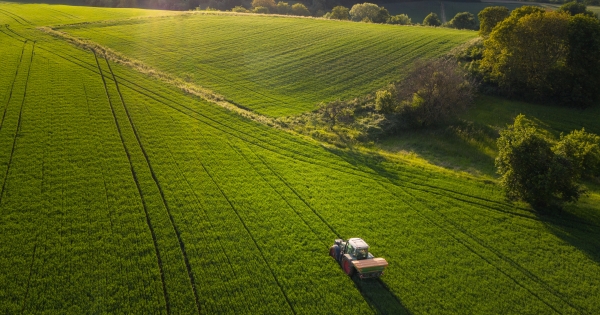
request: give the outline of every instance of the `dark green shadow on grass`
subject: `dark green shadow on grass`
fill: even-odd
[[[372,309],[378,314],[396,314],[400,315],[407,314],[411,314],[409,310],[405,307],[401,301],[387,286],[383,280],[379,279],[360,279],[358,275],[354,275],[352,278],[356,286]]]

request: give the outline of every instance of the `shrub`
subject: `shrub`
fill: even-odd
[[[333,8],[331,12],[326,15],[325,17],[329,19],[348,20],[350,19],[349,9],[343,6],[337,6]]]
[[[380,13],[380,8],[378,5],[371,3],[363,3],[361,4],[356,4],[350,9],[349,13],[353,21],[363,21],[366,17],[371,21],[375,21]]]
[[[253,0],[251,4],[252,6],[252,8],[263,7],[268,8],[269,10],[269,12],[275,12],[276,6],[275,1],[273,0]],[[264,12],[259,12],[262,13]]]
[[[560,140],[553,149],[553,151],[571,161],[577,173],[583,178],[589,178],[600,177],[600,136],[585,132],[585,129],[573,131],[566,136],[561,134]]]
[[[495,162],[498,172],[501,176],[500,183],[509,199],[522,200],[531,204],[534,208],[539,209],[549,206],[560,205],[565,202],[572,202],[578,200],[584,190],[577,183],[578,176],[571,161],[563,156],[555,154],[551,148],[551,143],[538,132],[534,124],[527,120],[524,115],[519,115],[515,120],[514,124],[501,132],[497,144],[499,152]]]
[[[424,127],[437,124],[448,120],[471,105],[475,96],[476,83],[468,77],[466,71],[461,68],[456,61],[448,58],[429,61],[416,61],[415,67],[397,87],[397,92],[400,103],[399,112],[412,127]]]
[[[572,1],[574,2],[569,2],[562,5],[558,10],[560,12],[564,12],[570,14],[568,15],[574,16],[578,14],[582,14],[589,17],[596,18],[596,14],[594,12],[587,10],[587,8],[585,4]]]
[[[508,17],[510,13],[509,9],[505,7],[499,6],[495,6],[491,7],[487,7],[478,13],[478,17],[480,22],[480,26],[479,35],[483,37],[488,36],[496,25]]]
[[[423,21],[423,25],[430,26],[439,26],[442,24],[437,14],[432,12],[433,13],[428,14]]]
[[[286,2],[281,2],[281,1],[277,3],[276,7],[276,11],[278,14],[287,15],[291,13],[292,11],[292,6],[290,5]]]
[[[293,15],[302,16],[310,16],[311,14],[307,7],[303,4],[299,3],[297,3],[293,5],[292,4],[291,11]]]
[[[259,14],[269,14],[270,12],[269,8],[261,6],[260,6],[253,8],[253,12]]]
[[[376,110],[384,114],[389,114],[394,112],[396,108],[397,103],[395,87],[393,86],[387,89],[380,90],[376,92],[375,105]]]
[[[249,12],[247,9],[242,6],[234,6],[236,7],[232,8],[232,12],[246,13]]]
[[[474,15],[472,13],[466,12],[460,12],[455,15],[455,16],[448,24],[449,27],[459,29],[465,29],[476,30],[478,27],[477,22]]]
[[[411,21],[411,19],[405,14],[400,14],[398,15],[392,16],[388,19],[387,23],[392,24],[404,25],[408,25],[412,24]]]

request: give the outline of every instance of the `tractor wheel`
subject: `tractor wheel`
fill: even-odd
[[[345,273],[349,276],[353,276],[355,272],[355,269],[351,262],[345,257],[342,260],[342,267]]]
[[[339,251],[339,246],[335,245],[331,246],[329,251],[329,255],[334,258],[334,260],[338,261]]]

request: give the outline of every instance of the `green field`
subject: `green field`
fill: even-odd
[[[600,310],[600,196],[598,187],[559,217],[538,215],[525,205],[507,203],[494,179],[445,169],[422,158],[334,148],[247,119],[184,91],[39,31],[34,27],[54,23],[42,14],[48,6],[0,3],[0,95],[3,113],[0,131],[0,314],[61,313],[185,314],[196,313],[264,314],[406,314],[447,313],[530,314],[594,314]],[[219,15],[141,20],[141,24],[110,23],[72,30],[109,41],[103,31],[121,27],[122,37],[131,40],[118,51],[139,58],[149,48],[171,51],[170,61],[180,52],[183,64],[163,69],[176,75],[197,51],[199,38],[180,32],[191,48],[163,45],[134,40],[140,33],[139,25],[160,25],[168,31],[168,21],[206,27],[224,28]],[[365,281],[348,278],[327,252],[335,237],[364,237],[374,254],[386,258],[390,265],[381,280]],[[228,20],[237,29],[262,27],[259,21],[274,21],[320,34],[345,28],[349,32],[379,32],[382,39],[402,28],[290,18],[263,18],[239,16]],[[529,104],[507,106],[493,99],[482,102],[470,118],[485,124],[499,116],[500,124]],[[537,119],[560,130],[581,127],[577,120],[559,119],[560,111],[547,118],[540,112]],[[120,19],[161,12],[122,9],[101,9],[106,19]],[[444,42],[451,33],[469,39],[474,33],[426,29],[427,42]],[[101,19],[92,8],[49,6],[79,16],[79,21]],[[219,64],[222,42],[217,39],[212,49],[204,48],[203,57]],[[380,41],[363,37],[351,50],[368,51]],[[320,93],[310,78],[304,78],[306,91],[299,91],[293,98]],[[332,60],[351,47],[331,47]],[[237,96],[225,88],[218,92],[231,99]],[[416,48],[408,45],[399,55],[414,53]],[[199,85],[208,87],[211,81],[196,78]],[[161,28],[147,31],[160,39]],[[161,65],[160,56],[144,55]],[[271,41],[282,40],[276,32]],[[234,81],[236,72],[226,77]],[[285,80],[274,78],[273,85]]]
[[[405,27],[309,19],[254,16],[245,16],[195,14],[157,19],[132,20],[119,23],[103,23],[68,26],[59,29],[79,38],[91,40],[153,67],[226,96],[230,101],[262,114],[277,116],[296,114],[315,109],[319,102],[352,98],[372,92],[392,81],[401,79],[415,59],[433,57],[444,53],[456,45],[476,36],[473,31],[440,30],[416,27]]]

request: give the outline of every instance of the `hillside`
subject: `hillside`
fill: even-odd
[[[448,51],[453,47],[476,36],[476,32],[416,27],[406,27],[298,18],[271,17],[256,15],[240,16],[225,14],[194,14],[166,18],[135,20],[116,23],[96,23],[68,26],[57,28],[79,38],[88,39],[150,66],[206,88],[225,96],[234,103],[268,116],[285,116],[315,109],[318,103],[341,99],[353,98],[371,92],[392,81],[401,79],[415,59],[438,56]]]
[[[562,218],[538,215],[525,205],[507,203],[494,180],[445,169],[420,160],[357,150],[341,150],[250,120],[218,106],[218,102],[184,93],[178,88],[36,29],[54,22],[42,15],[49,6],[0,3],[0,83],[3,115],[0,134],[0,313],[92,313],[365,314],[486,313],[491,314],[596,313],[600,306],[600,276],[598,194],[589,195]],[[391,265],[378,282],[348,278],[327,252],[335,237],[364,237],[375,256],[385,257]],[[162,14],[155,10],[103,9],[106,19]],[[120,21],[105,24],[123,28],[120,35],[131,41],[127,53],[142,54],[131,46],[150,44],[127,36],[141,31]],[[92,8],[50,7],[77,16],[79,21],[100,19]],[[455,33],[468,38],[474,33],[425,29],[431,42]],[[322,20],[262,17],[266,21],[279,19],[307,27]],[[344,26],[348,32],[376,32],[358,23],[330,23]],[[257,17],[237,16],[238,27],[257,28]],[[103,40],[104,29],[92,24],[81,31]],[[364,52],[377,43],[365,39],[349,45]],[[183,33],[192,48],[198,40]],[[332,49],[332,57],[342,55],[343,48]],[[173,46],[169,58],[174,59],[180,46]],[[146,30],[158,37],[161,29]],[[212,60],[220,60],[218,48]],[[166,21],[161,17],[149,24]]]

